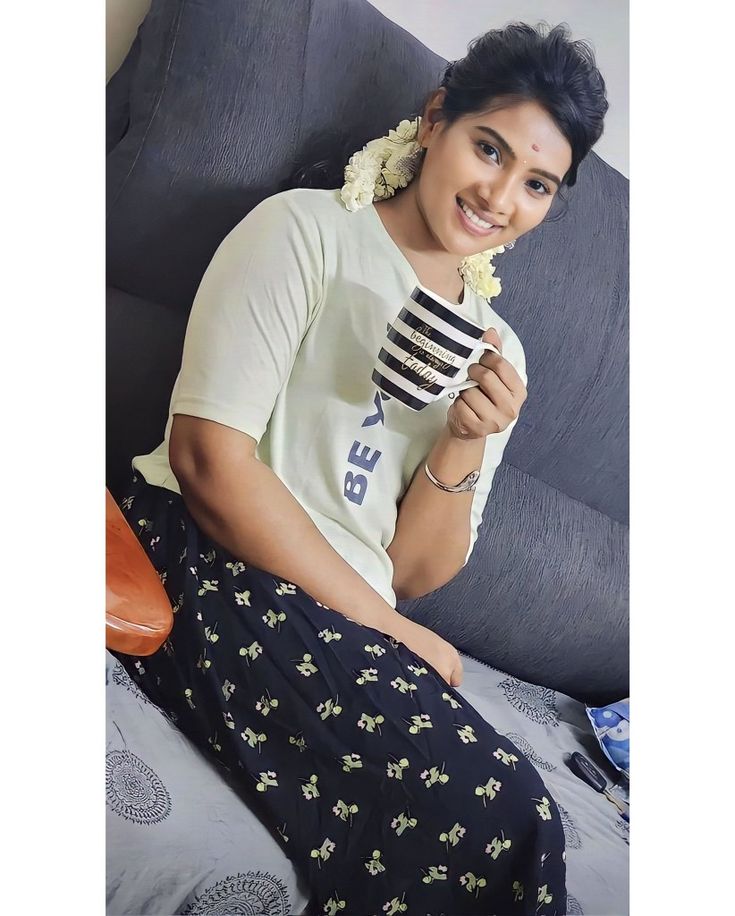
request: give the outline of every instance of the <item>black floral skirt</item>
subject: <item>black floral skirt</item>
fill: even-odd
[[[149,484],[137,474],[120,506],[161,578],[175,612],[172,634],[160,650],[150,657],[117,656],[138,685],[203,753],[218,761],[309,886],[309,913],[351,916],[493,914],[560,916],[566,912],[564,834],[558,809],[535,767],[426,662],[393,637],[327,608],[297,586],[239,560],[202,532],[178,494]]]

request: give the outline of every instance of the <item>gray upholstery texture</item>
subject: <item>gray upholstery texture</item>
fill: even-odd
[[[126,483],[131,457],[160,443],[188,311],[199,281],[220,240],[259,202],[279,190],[304,151],[321,139],[355,150],[419,110],[428,92],[438,84],[446,62],[363,0],[208,0],[154,0],[134,47],[136,59],[123,76],[130,88],[126,129],[108,156],[108,265],[110,286],[108,396],[108,485],[117,496]],[[403,612],[433,628],[466,652],[515,676],[600,705],[628,695],[627,552],[628,496],[628,342],[627,180],[592,152],[581,166],[578,182],[545,223],[497,260],[504,291],[492,304],[517,332],[526,349],[529,396],[508,447],[469,564],[451,583],[424,598],[398,605]]]

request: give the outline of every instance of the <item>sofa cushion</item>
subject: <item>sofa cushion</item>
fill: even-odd
[[[130,94],[132,77],[136,69],[140,44],[140,39],[136,37],[123,63],[108,81],[106,89],[106,150],[108,155],[126,133],[130,122]]]
[[[139,59],[131,85],[129,130],[108,158],[108,284],[137,295],[188,310],[200,279],[220,240],[255,205],[278,190],[305,144],[337,129],[355,142],[354,149],[398,123],[440,77],[445,62],[363,0],[294,0],[282,4],[261,0],[211,0],[207,3],[183,3],[178,0],[155,0],[141,27]]]
[[[119,500],[123,497],[132,473],[131,461],[134,456],[151,451],[161,442],[168,414],[171,393],[181,362],[187,315],[171,307],[140,299],[115,289],[109,289],[107,294],[106,429],[106,482],[111,494]]]

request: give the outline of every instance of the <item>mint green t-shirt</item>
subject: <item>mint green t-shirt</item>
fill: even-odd
[[[372,205],[355,212],[347,211],[336,190],[298,188],[282,192],[263,200],[225,237],[205,272],[193,304],[186,332],[181,368],[173,389],[163,441],[152,453],[134,457],[132,464],[148,483],[181,492],[168,462],[168,444],[173,415],[180,413],[215,421],[246,433],[257,441],[256,457],[270,467],[291,492],[332,547],[394,608],[393,566],[386,550],[394,537],[398,503],[444,426],[451,401],[445,396],[418,412],[380,394],[370,376],[389,322],[395,318],[419,281],[412,267],[393,240]],[[488,303],[465,285],[463,303],[454,308],[481,327],[495,327],[503,343],[503,354],[526,383],[524,352],[516,334]],[[481,472],[471,507],[471,539],[465,562],[472,552],[495,472],[515,423],[504,431],[487,437]],[[440,552],[442,533],[439,519],[435,545]]]

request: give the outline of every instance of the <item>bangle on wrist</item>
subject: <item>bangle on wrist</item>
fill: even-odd
[[[455,486],[450,486],[441,482],[433,475],[428,466],[428,463],[424,463],[424,470],[429,480],[437,487],[445,492],[456,493],[474,491],[480,475],[480,470],[478,469],[472,471],[459,483]]]

